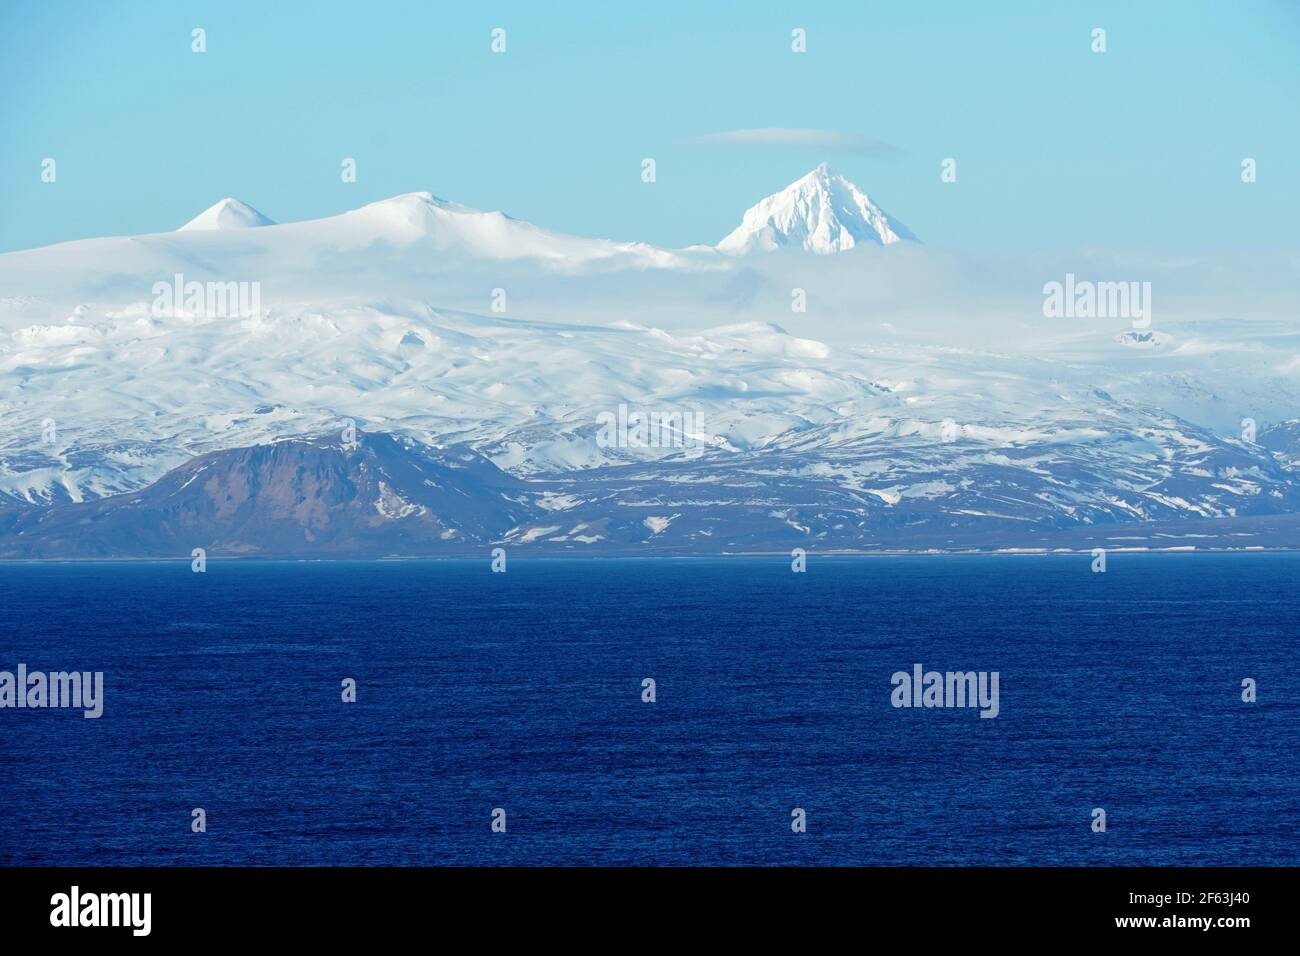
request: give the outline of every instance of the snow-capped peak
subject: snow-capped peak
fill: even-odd
[[[275,225],[275,222],[247,204],[235,198],[228,197],[221,200],[198,215],[182,226],[179,231],[243,229],[271,225]]]
[[[730,254],[764,251],[790,246],[821,254],[839,252],[865,242],[885,245],[916,238],[907,228],[884,212],[857,186],[822,163],[809,173],[781,191],[769,196],[747,210],[740,225],[716,246],[719,251]]]

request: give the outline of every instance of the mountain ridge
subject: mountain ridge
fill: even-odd
[[[466,446],[435,447],[384,433],[342,433],[211,452],[184,463],[141,491],[85,502],[0,510],[0,560],[181,558],[200,548],[210,557],[313,558],[484,556],[495,546],[523,556],[786,553],[798,547],[816,553],[951,551],[1291,549],[1300,530],[1300,485],[1292,482],[1282,511],[1185,518],[1169,507],[1143,521],[1098,497],[1072,521],[1036,500],[1052,482],[1025,483],[1002,467],[983,471],[989,494],[968,490],[964,504],[1018,499],[1037,508],[1006,515],[941,503],[932,496],[881,498],[878,493],[839,484],[830,474],[771,471],[755,485],[755,471],[724,458],[672,462],[653,474],[634,464],[527,481],[511,476]]]
[[[75,243],[99,243],[128,238],[240,233],[265,227],[326,229],[337,232],[364,222],[379,228],[368,239],[385,236],[410,239],[450,229],[449,240],[462,240],[473,254],[488,258],[608,258],[619,254],[639,256],[641,264],[684,265],[682,257],[717,251],[735,255],[793,245],[791,237],[800,237],[804,248],[819,253],[839,252],[865,240],[885,245],[916,238],[908,229],[878,208],[860,188],[822,163],[809,173],[745,211],[742,224],[715,246],[697,242],[681,248],[660,247],[643,241],[623,241],[582,237],[557,232],[500,211],[479,210],[423,190],[399,194],[319,218],[283,222],[273,220],[245,201],[230,196],[221,199],[170,233],[147,233],[134,237],[100,237],[72,240],[0,254],[0,262],[7,256],[30,254]],[[763,211],[782,220],[780,241],[744,241],[751,231],[761,231],[761,226],[750,227],[750,220]]]

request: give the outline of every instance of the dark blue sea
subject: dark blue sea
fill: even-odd
[[[423,864],[943,864],[1300,864],[1300,554],[1110,554],[1106,574],[1092,574],[1090,556],[811,557],[806,574],[792,574],[788,558],[512,561],[502,575],[477,562],[268,563],[212,560],[200,575],[187,562],[0,565],[0,669],[103,671],[106,703],[98,721],[71,710],[0,709],[0,864]],[[893,708],[890,675],[919,663],[927,669],[999,672],[1000,715],[982,720],[974,708]],[[207,833],[191,832],[192,809],[206,810]],[[792,808],[806,811],[807,833],[791,832]],[[341,701],[341,680],[357,681],[357,703]],[[491,832],[492,809],[506,809],[506,833]],[[1091,831],[1093,807],[1107,811],[1106,833]],[[1241,701],[1245,677],[1257,681],[1258,702]],[[656,680],[656,702],[641,701],[644,677]]]

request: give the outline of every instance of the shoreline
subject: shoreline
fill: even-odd
[[[1090,557],[1093,549],[1012,549],[917,550],[891,549],[876,551],[806,551],[806,558],[835,559],[921,557]],[[491,562],[490,552],[480,555],[302,556],[207,555],[207,561],[258,563],[324,563]],[[571,561],[584,562],[607,561],[709,560],[774,558],[787,559],[792,555],[785,551],[749,551],[700,554],[556,554],[510,555],[510,561]],[[1258,546],[1243,548],[1192,548],[1183,546],[1167,548],[1105,548],[1107,555],[1209,555],[1300,554],[1300,548],[1278,548]],[[145,556],[12,558],[0,558],[0,565],[132,563],[190,563],[193,557],[186,555],[174,557]]]

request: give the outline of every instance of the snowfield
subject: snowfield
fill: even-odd
[[[1293,513],[1299,498],[1300,327],[1269,314],[1251,320],[1165,313],[1141,333],[1114,322],[1047,323],[1034,282],[1016,314],[955,311],[942,299],[917,323],[881,312],[872,275],[921,274],[916,294],[954,272],[949,254],[930,254],[851,183],[821,167],[750,210],[719,246],[666,251],[641,243],[567,236],[416,192],[311,222],[278,224],[241,201],[225,199],[174,233],[80,241],[0,256],[0,501],[15,509],[96,499],[140,490],[197,456],[300,437],[387,433],[429,448],[465,447],[523,485],[524,523],[499,532],[521,547],[559,537],[574,547],[601,546],[617,509],[636,508],[640,537],[708,550],[725,534],[704,520],[710,509],[744,507],[798,540],[853,525],[864,535],[912,521],[1055,527]],[[647,415],[692,413],[696,432],[666,445],[625,442],[604,442],[599,422],[622,406]],[[158,303],[157,285],[257,283],[257,310],[211,313],[202,300]],[[360,513],[385,522],[433,521],[424,499],[386,479]],[[792,310],[792,288],[834,309]],[[453,516],[442,515],[439,536],[459,527]]]

